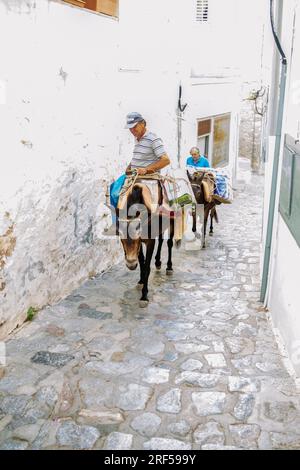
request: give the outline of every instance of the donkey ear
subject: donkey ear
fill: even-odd
[[[148,187],[144,185],[142,189],[143,200],[145,205],[149,212],[152,212],[152,202],[153,204],[151,193]]]
[[[152,204],[153,204],[151,192],[149,188],[144,184],[138,184],[134,187],[137,188],[141,191],[143,202],[143,203],[149,212],[152,212]]]

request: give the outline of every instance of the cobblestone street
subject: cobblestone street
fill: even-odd
[[[173,277],[165,275],[166,256],[164,251],[163,268],[159,273],[152,269],[149,285],[150,303],[147,309],[140,309],[138,303],[140,293],[136,288],[139,272],[128,272],[123,261],[106,273],[88,281],[64,300],[39,312],[31,323],[27,323],[6,341],[7,366],[0,381],[0,449],[165,449],[300,449],[300,394],[285,368],[266,313],[259,302],[260,283],[259,278],[262,196],[263,178],[253,175],[251,183],[238,193],[232,206],[219,206],[219,221],[213,238],[208,237],[207,250],[188,252],[174,249]]]

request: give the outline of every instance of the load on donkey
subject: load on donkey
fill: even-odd
[[[210,228],[209,235],[213,236],[213,220],[219,223],[216,205],[224,204],[232,204],[232,193],[227,170],[208,168],[196,168],[189,166],[187,168],[187,175],[191,184],[197,204],[204,204],[204,219],[202,229],[202,247],[206,248],[206,234],[208,218],[210,215]],[[193,211],[193,226],[192,231],[197,235],[197,221],[198,215],[197,205]]]
[[[166,274],[170,276],[173,272],[172,257],[173,245],[179,246],[185,229],[184,209],[179,205],[170,204],[164,184],[165,178],[156,173],[139,177],[135,172],[127,178],[119,199],[116,214],[117,233],[120,237],[124,252],[126,265],[131,270],[135,270],[139,263],[140,269],[140,279],[137,285],[143,290],[139,305],[144,308],[148,303],[148,282],[151,268],[150,267],[155,247],[156,240],[158,240],[158,245],[155,257],[155,266],[157,270],[161,270],[161,251],[164,239],[167,239],[168,254]],[[146,245],[146,253],[143,252],[143,245]]]

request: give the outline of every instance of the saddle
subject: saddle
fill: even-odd
[[[205,201],[209,203],[213,201],[214,197],[215,181],[215,177],[213,173],[211,172],[206,172],[203,179],[202,184],[204,197]]]
[[[150,214],[154,216],[161,216],[166,219],[170,219],[174,220],[174,240],[181,240],[186,229],[186,223],[183,211],[181,207],[171,205],[168,196],[168,192],[161,176],[149,175],[148,179],[143,176],[137,177],[133,185],[131,176],[126,179],[118,202],[118,209],[122,210],[125,207],[127,199],[132,190],[133,186],[141,188],[145,205]]]
[[[211,203],[214,199],[215,183],[215,176],[213,172],[205,170],[195,172],[200,177],[204,176],[201,182],[203,193],[204,199],[207,203]]]

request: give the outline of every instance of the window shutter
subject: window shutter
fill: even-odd
[[[84,8],[111,16],[118,17],[119,0],[63,0],[67,3]]]
[[[210,120],[206,120],[200,121],[198,123],[198,137],[201,136],[206,135],[211,133],[211,120],[209,119]]]
[[[209,0],[197,0],[196,11],[196,21],[201,23],[206,22],[208,22],[208,16]]]
[[[73,5],[81,7],[85,7],[86,3],[86,0],[66,0],[68,4],[69,3]]]
[[[118,16],[118,0],[86,0],[86,4],[85,7],[92,10],[112,16]]]

